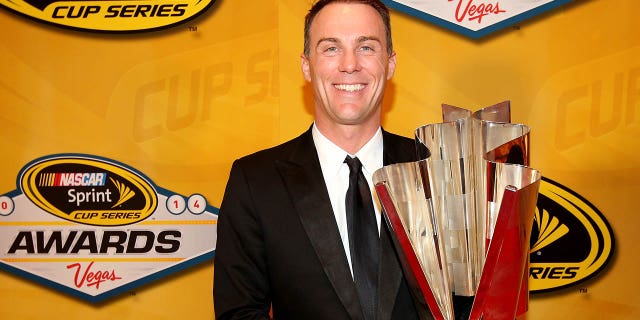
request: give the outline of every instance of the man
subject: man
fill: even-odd
[[[304,53],[301,57],[302,72],[314,89],[314,122],[311,128],[300,136],[279,146],[244,157],[234,162],[220,210],[214,276],[214,305],[217,319],[268,319],[271,311],[275,319],[403,319],[417,319],[418,315],[384,224],[377,209],[367,216],[379,234],[364,247],[375,248],[375,263],[370,290],[361,289],[358,249],[349,237],[354,224],[347,212],[351,206],[345,198],[349,188],[350,167],[344,163],[346,155],[359,158],[370,189],[372,172],[384,165],[415,160],[415,148],[412,140],[382,131],[380,126],[381,104],[386,83],[394,73],[396,56],[392,48],[388,10],[379,0],[319,0],[310,10],[305,20],[305,38]]]

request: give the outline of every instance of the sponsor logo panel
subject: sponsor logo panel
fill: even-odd
[[[188,197],[156,186],[145,176],[132,168],[112,160],[90,155],[64,154],[44,157],[25,166],[18,178],[18,189],[0,196],[0,268],[15,274],[91,302],[98,302],[159,278],[212,258],[216,240],[217,209],[208,205],[203,195],[195,194]]]

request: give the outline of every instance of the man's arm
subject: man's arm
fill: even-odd
[[[231,319],[269,319],[269,312],[271,303],[269,283],[267,273],[265,246],[260,221],[258,217],[252,191],[241,166],[237,160],[232,167],[221,206],[217,228],[217,246],[214,261],[214,287],[213,292],[215,313],[218,320]]]

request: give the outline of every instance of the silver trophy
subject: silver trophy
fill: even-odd
[[[529,241],[541,175],[538,171],[529,167],[529,127],[510,123],[510,106],[508,101],[474,112],[443,104],[443,123],[431,124],[419,128],[414,132],[421,161],[385,166],[374,173],[373,182],[382,206],[385,220],[389,227],[405,273],[423,318],[428,318],[429,311],[435,319],[513,319],[527,311],[528,301],[528,273]],[[473,301],[470,310],[454,310],[453,296],[466,297]]]

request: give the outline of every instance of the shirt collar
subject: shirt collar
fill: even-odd
[[[319,131],[314,123],[312,130],[313,139],[317,150],[320,162],[323,166],[323,170],[327,172],[332,172],[337,173],[343,164],[345,158],[348,153],[339,147],[327,138]],[[354,155],[349,155],[353,157],[358,157],[363,165],[363,170],[370,175],[376,170],[382,167],[383,161],[383,139],[381,130],[379,127],[374,136]]]
[[[380,127],[378,129],[372,138],[357,152],[355,156],[358,157],[363,165],[363,170],[368,173],[368,177],[372,175],[374,171],[382,167],[383,161],[383,142],[382,133]]]

